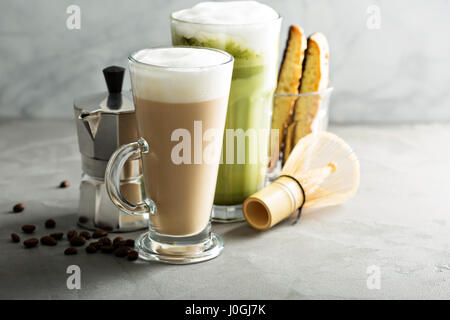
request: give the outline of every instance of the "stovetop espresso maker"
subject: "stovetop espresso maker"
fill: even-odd
[[[131,95],[122,91],[122,86],[125,69],[117,66],[110,66],[103,70],[108,90],[107,92],[81,97],[74,100],[74,110],[78,136],[79,149],[81,153],[82,165],[82,177],[80,185],[80,197],[78,215],[78,224],[88,229],[102,229],[114,232],[122,232],[138,230],[146,227],[148,216],[131,216],[124,213],[114,206],[108,196],[104,182],[104,177],[107,164],[110,157],[118,147],[137,140],[137,135],[135,113]],[[139,159],[134,158],[128,161],[124,166],[121,179],[121,191],[129,201],[135,203],[140,202],[142,198],[141,190],[141,169]]]

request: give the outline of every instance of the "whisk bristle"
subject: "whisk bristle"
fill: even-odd
[[[289,216],[298,209],[297,222],[304,207],[322,207],[340,204],[355,194],[359,184],[359,162],[352,149],[341,139],[331,133],[321,132],[308,135],[300,140],[294,148],[281,172],[280,177],[273,182],[246,199],[243,205],[243,213],[248,223],[257,230],[267,230]]]
[[[341,139],[335,135],[327,132],[312,133],[299,141],[291,153],[285,165],[282,170],[281,175],[288,175],[297,179],[300,183],[305,191],[306,199],[304,207],[320,207],[340,204],[355,194],[359,184],[359,162],[351,147]]]
[[[334,162],[330,162],[328,165],[331,169],[331,173],[334,173],[336,170],[336,164]]]

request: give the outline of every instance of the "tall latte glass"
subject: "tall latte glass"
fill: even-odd
[[[191,8],[174,12],[171,16],[172,43],[176,45],[199,46],[221,49],[233,55],[235,60],[230,94],[221,162],[218,177],[214,203],[213,221],[226,222],[243,220],[241,205],[246,198],[264,186],[268,162],[269,133],[272,108],[272,96],[276,86],[281,16],[270,7],[254,1],[233,1],[231,2],[202,2]]]
[[[132,215],[149,214],[149,230],[138,239],[136,243],[141,258],[169,263],[192,263],[208,260],[217,256],[223,248],[222,238],[210,231],[210,218],[219,163],[233,66],[233,57],[225,52],[214,49],[178,47],[139,50],[129,56],[129,65],[137,123],[138,141],[121,147],[112,156],[108,164],[106,175],[107,190],[112,201],[125,212]],[[144,202],[135,204],[128,202],[120,192],[120,174],[122,166],[129,157],[140,157],[143,170]]]

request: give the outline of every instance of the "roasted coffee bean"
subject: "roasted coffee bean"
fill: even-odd
[[[127,257],[129,261],[134,261],[138,259],[139,255],[138,251],[132,250],[128,253]]]
[[[101,247],[101,251],[104,253],[113,253],[114,251],[114,247],[111,245],[105,245]]]
[[[56,239],[50,236],[42,236],[40,240],[41,244],[49,246],[55,246],[57,243]]]
[[[126,240],[122,240],[124,241],[120,241],[117,246],[117,247],[122,246],[128,246],[126,244]]]
[[[97,240],[105,246],[111,246],[112,244],[112,243],[111,239],[107,237],[102,237],[104,238],[99,238],[101,239]]]
[[[126,246],[126,240],[121,237],[116,237],[113,242],[113,247],[114,245],[116,249],[117,248],[121,246]],[[121,238],[119,239],[116,238]]]
[[[122,238],[124,237],[116,236],[118,237],[114,238],[113,243],[114,246],[117,246],[126,239]]]
[[[134,247],[135,245],[135,240],[131,239],[127,239],[126,242],[126,246],[130,247]]]
[[[83,237],[77,236],[75,236],[70,239],[70,244],[73,246],[83,246],[86,242],[86,241]]]
[[[92,237],[95,239],[107,236],[108,234],[109,233],[103,230],[97,230],[93,233]]]
[[[67,236],[67,238],[70,242],[70,239],[76,236],[78,236],[78,235],[77,231],[73,230],[69,230],[71,231],[68,231]]]
[[[56,224],[55,220],[51,219],[49,219],[45,221],[45,227],[48,228],[53,228],[57,225]]]
[[[81,232],[80,232],[79,236],[80,236],[86,239],[87,240],[91,239],[91,234],[87,231],[83,231]]]
[[[103,245],[104,244],[99,241],[96,241],[89,244],[95,247],[95,248],[100,249]]]
[[[130,251],[130,248],[126,246],[121,246],[114,251],[115,256],[119,257],[123,257],[127,256],[129,251]]]
[[[77,254],[77,249],[73,247],[68,247],[70,248],[65,249],[64,254],[67,255],[73,255]]]
[[[22,229],[24,233],[33,233],[35,230],[35,226],[33,225],[26,225],[22,226]]]
[[[70,186],[70,184],[68,180],[64,180],[60,183],[59,187],[62,188],[66,188]]]
[[[78,218],[78,222],[83,224],[88,222],[89,218],[85,216],[81,216]]]
[[[25,205],[23,203],[19,203],[15,205],[14,204],[13,211],[15,213],[21,212],[25,209]]]
[[[85,251],[88,253],[96,253],[97,251],[97,247],[92,244],[91,244],[89,245],[85,248]]]
[[[58,232],[50,234],[50,236],[57,240],[61,240],[63,238],[64,234],[63,232]]]
[[[20,242],[20,238],[19,235],[15,234],[17,233],[12,233],[11,236],[12,241],[17,243]]]
[[[25,240],[23,243],[26,248],[31,248],[36,246],[39,242],[40,241],[36,238],[32,238]]]

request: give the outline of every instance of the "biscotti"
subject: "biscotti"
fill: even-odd
[[[292,25],[289,30],[289,36],[287,41],[283,59],[280,70],[277,87],[275,93],[279,95],[294,95],[298,93],[300,81],[302,74],[302,69],[306,46],[306,38],[302,29],[297,25]],[[280,150],[285,136],[285,131],[292,119],[292,113],[296,97],[277,97],[274,102],[272,121],[272,129],[278,130],[278,147],[277,154]]]
[[[300,90],[300,94],[321,91],[327,89],[329,84],[329,46],[326,37],[321,33],[314,33],[308,38],[303,73],[301,79]],[[301,138],[312,132],[313,125],[320,107],[322,100],[322,95],[306,95],[298,98],[294,105],[293,124],[295,124],[291,140],[285,140],[284,159],[286,161],[290,151]]]

